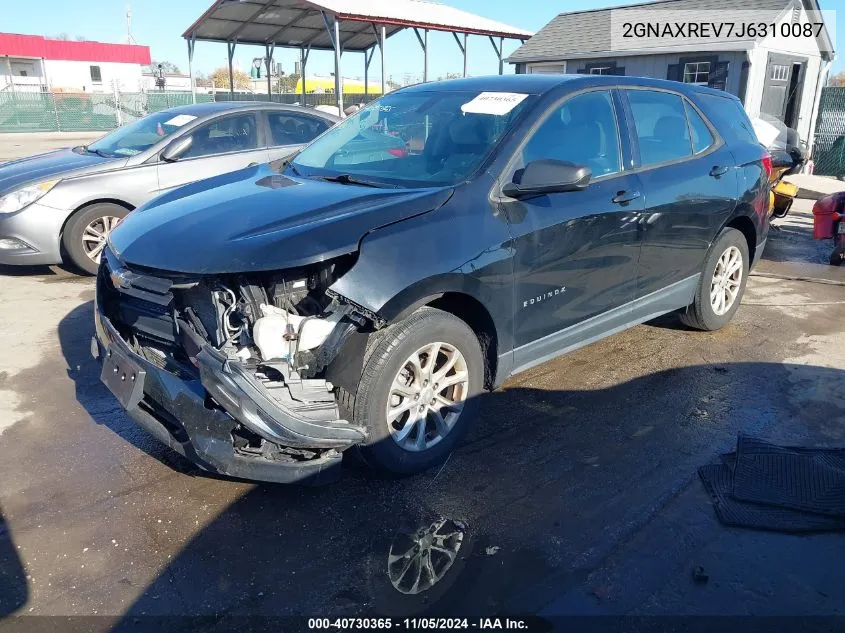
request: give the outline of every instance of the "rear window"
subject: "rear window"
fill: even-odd
[[[712,95],[700,94],[695,97],[706,114],[724,136],[735,141],[755,144],[759,143],[751,122],[746,112],[738,100]]]

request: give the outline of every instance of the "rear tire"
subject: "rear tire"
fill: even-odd
[[[62,236],[62,243],[63,249],[71,264],[80,271],[90,275],[96,275],[99,264],[99,258],[109,233],[130,211],[124,207],[111,203],[95,203],[74,213],[68,221]],[[102,241],[97,235],[103,235]]]
[[[829,264],[832,266],[841,266],[845,259],[845,245],[838,245],[831,254],[829,258]]]
[[[732,228],[724,228],[707,254],[694,300],[680,316],[681,322],[690,327],[706,331],[714,331],[720,329],[729,322],[740,305],[747,280],[750,264],[748,248],[746,238],[739,230]]]
[[[467,324],[450,313],[425,306],[406,319],[390,327],[374,339],[373,347],[368,351],[354,403],[353,421],[368,428],[368,441],[360,447],[360,455],[370,467],[383,474],[408,475],[428,469],[447,457],[463,437],[478,407],[478,396],[483,389],[484,363],[477,336]]]

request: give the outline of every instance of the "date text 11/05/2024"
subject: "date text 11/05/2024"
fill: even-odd
[[[373,630],[404,630],[408,631],[421,630],[515,630],[530,631],[530,626],[527,620],[519,618],[449,618],[418,617],[410,618],[308,618],[308,630],[352,631]]]
[[[708,38],[722,38],[753,39],[774,36],[789,38],[814,38],[820,35],[824,26],[823,22],[790,23],[744,22],[624,22],[622,26],[622,37],[627,38],[687,38],[691,37]]]

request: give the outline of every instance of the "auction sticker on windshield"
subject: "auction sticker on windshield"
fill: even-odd
[[[472,100],[462,105],[461,110],[465,113],[485,114],[494,115],[503,115],[507,114],[529,96],[527,94],[504,92],[482,92]]]
[[[192,115],[184,114],[174,116],[163,124],[173,126],[180,127],[196,119],[197,117]]]

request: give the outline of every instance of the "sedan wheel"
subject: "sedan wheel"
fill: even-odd
[[[82,247],[87,257],[99,265],[101,254],[107,243],[108,238],[111,232],[119,223],[121,218],[110,216],[105,216],[96,219],[89,223],[82,232]]]
[[[386,419],[392,439],[405,451],[417,452],[429,449],[444,439],[452,430],[461,414],[468,393],[469,377],[466,360],[457,347],[441,342],[436,342],[418,349],[406,361],[392,382],[386,410]]]
[[[75,212],[69,219],[62,234],[62,245],[64,253],[64,262],[72,264],[76,268],[89,274],[96,274],[103,251],[106,247],[109,236],[114,229],[129,212],[128,208],[112,203],[96,203]]]

